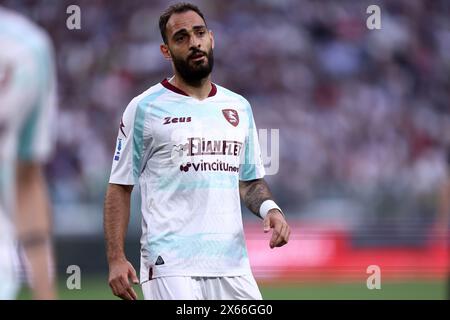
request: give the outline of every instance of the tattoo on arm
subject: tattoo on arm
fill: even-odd
[[[259,210],[262,203],[266,200],[272,199],[272,195],[270,190],[267,184],[264,179],[255,179],[257,180],[245,181],[240,181],[240,194],[243,201],[248,209],[253,213],[259,217]]]

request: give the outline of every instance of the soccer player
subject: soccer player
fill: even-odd
[[[55,299],[55,291],[51,273],[52,263],[52,254],[50,236],[50,224],[49,203],[42,168],[44,162],[49,156],[52,145],[51,119],[55,110],[56,98],[54,64],[52,49],[49,38],[42,30],[24,17],[0,7],[0,182],[0,299],[14,299],[19,287],[19,279],[17,269],[19,255],[17,249],[19,245],[25,254],[27,268],[30,272],[31,287],[35,299]]]
[[[274,201],[267,185],[263,178],[265,173],[261,158],[256,129],[250,105],[243,97],[211,82],[210,77],[214,61],[213,55],[214,39],[200,10],[195,5],[180,3],[169,7],[160,17],[159,26],[164,43],[160,47],[162,54],[172,64],[174,76],[153,86],[130,102],[125,111],[120,125],[110,180],[105,200],[104,225],[109,267],[109,283],[114,294],[124,299],[137,299],[136,294],[129,281],[138,283],[136,272],[127,260],[124,250],[124,240],[129,219],[130,195],[135,184],[140,184],[143,234],[141,240],[141,283],[145,299],[262,299],[261,295],[250,268],[243,230],[240,197],[252,212],[262,218],[265,232],[273,228],[270,244],[271,249],[288,243],[290,230],[283,214]]]

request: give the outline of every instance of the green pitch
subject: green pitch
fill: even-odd
[[[443,281],[413,281],[409,282],[383,282],[380,290],[369,290],[364,283],[332,283],[328,282],[316,283],[307,282],[303,283],[277,285],[261,284],[260,287],[264,299],[277,299],[286,300],[299,299],[303,300],[312,299],[318,299],[322,300],[327,299],[335,300],[340,299],[362,299],[366,300],[381,299],[446,299],[446,283]],[[111,299],[116,299],[112,294],[107,283],[107,279],[98,278],[86,278],[81,280],[81,289],[68,290],[64,281],[60,281],[58,290],[60,299],[100,300]],[[19,299],[30,299],[31,297],[29,290],[25,288],[19,293]],[[141,300],[143,297],[139,286],[134,286]]]

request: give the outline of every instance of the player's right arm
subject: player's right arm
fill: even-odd
[[[122,299],[131,300],[136,300],[137,296],[130,284],[129,279],[135,284],[139,283],[135,270],[126,257],[124,247],[124,243],[130,215],[130,203],[133,186],[127,185],[112,184],[110,183],[107,190],[104,208],[104,228],[108,262],[109,266],[109,284],[114,294]]]
[[[142,113],[144,108],[139,109],[138,101],[135,97],[127,107],[124,113],[119,127],[116,148],[114,153],[111,174],[104,204],[104,230],[109,268],[109,284],[114,294],[123,299],[131,300],[138,299],[130,283],[130,279],[135,284],[139,283],[135,270],[126,257],[124,245],[130,214],[131,193],[141,171],[142,157],[145,151],[143,146],[147,145],[145,126],[145,115]]]

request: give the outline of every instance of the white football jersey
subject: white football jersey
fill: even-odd
[[[36,162],[45,160],[50,154],[52,143],[52,119],[56,105],[56,89],[53,54],[52,48],[48,37],[42,30],[20,15],[0,7],[0,155],[0,298],[12,297],[12,262],[14,258],[14,230],[12,222],[12,215],[15,203],[15,170],[18,159]]]
[[[265,174],[255,125],[250,104],[241,96],[214,84],[208,98],[201,101],[188,95],[164,80],[133,99],[125,110],[120,125],[110,180],[111,184],[132,185],[139,183],[141,192],[142,229],[141,248],[141,283],[153,277],[168,276],[237,276],[251,273],[244,236],[239,191],[239,180],[250,180],[262,178]]]

